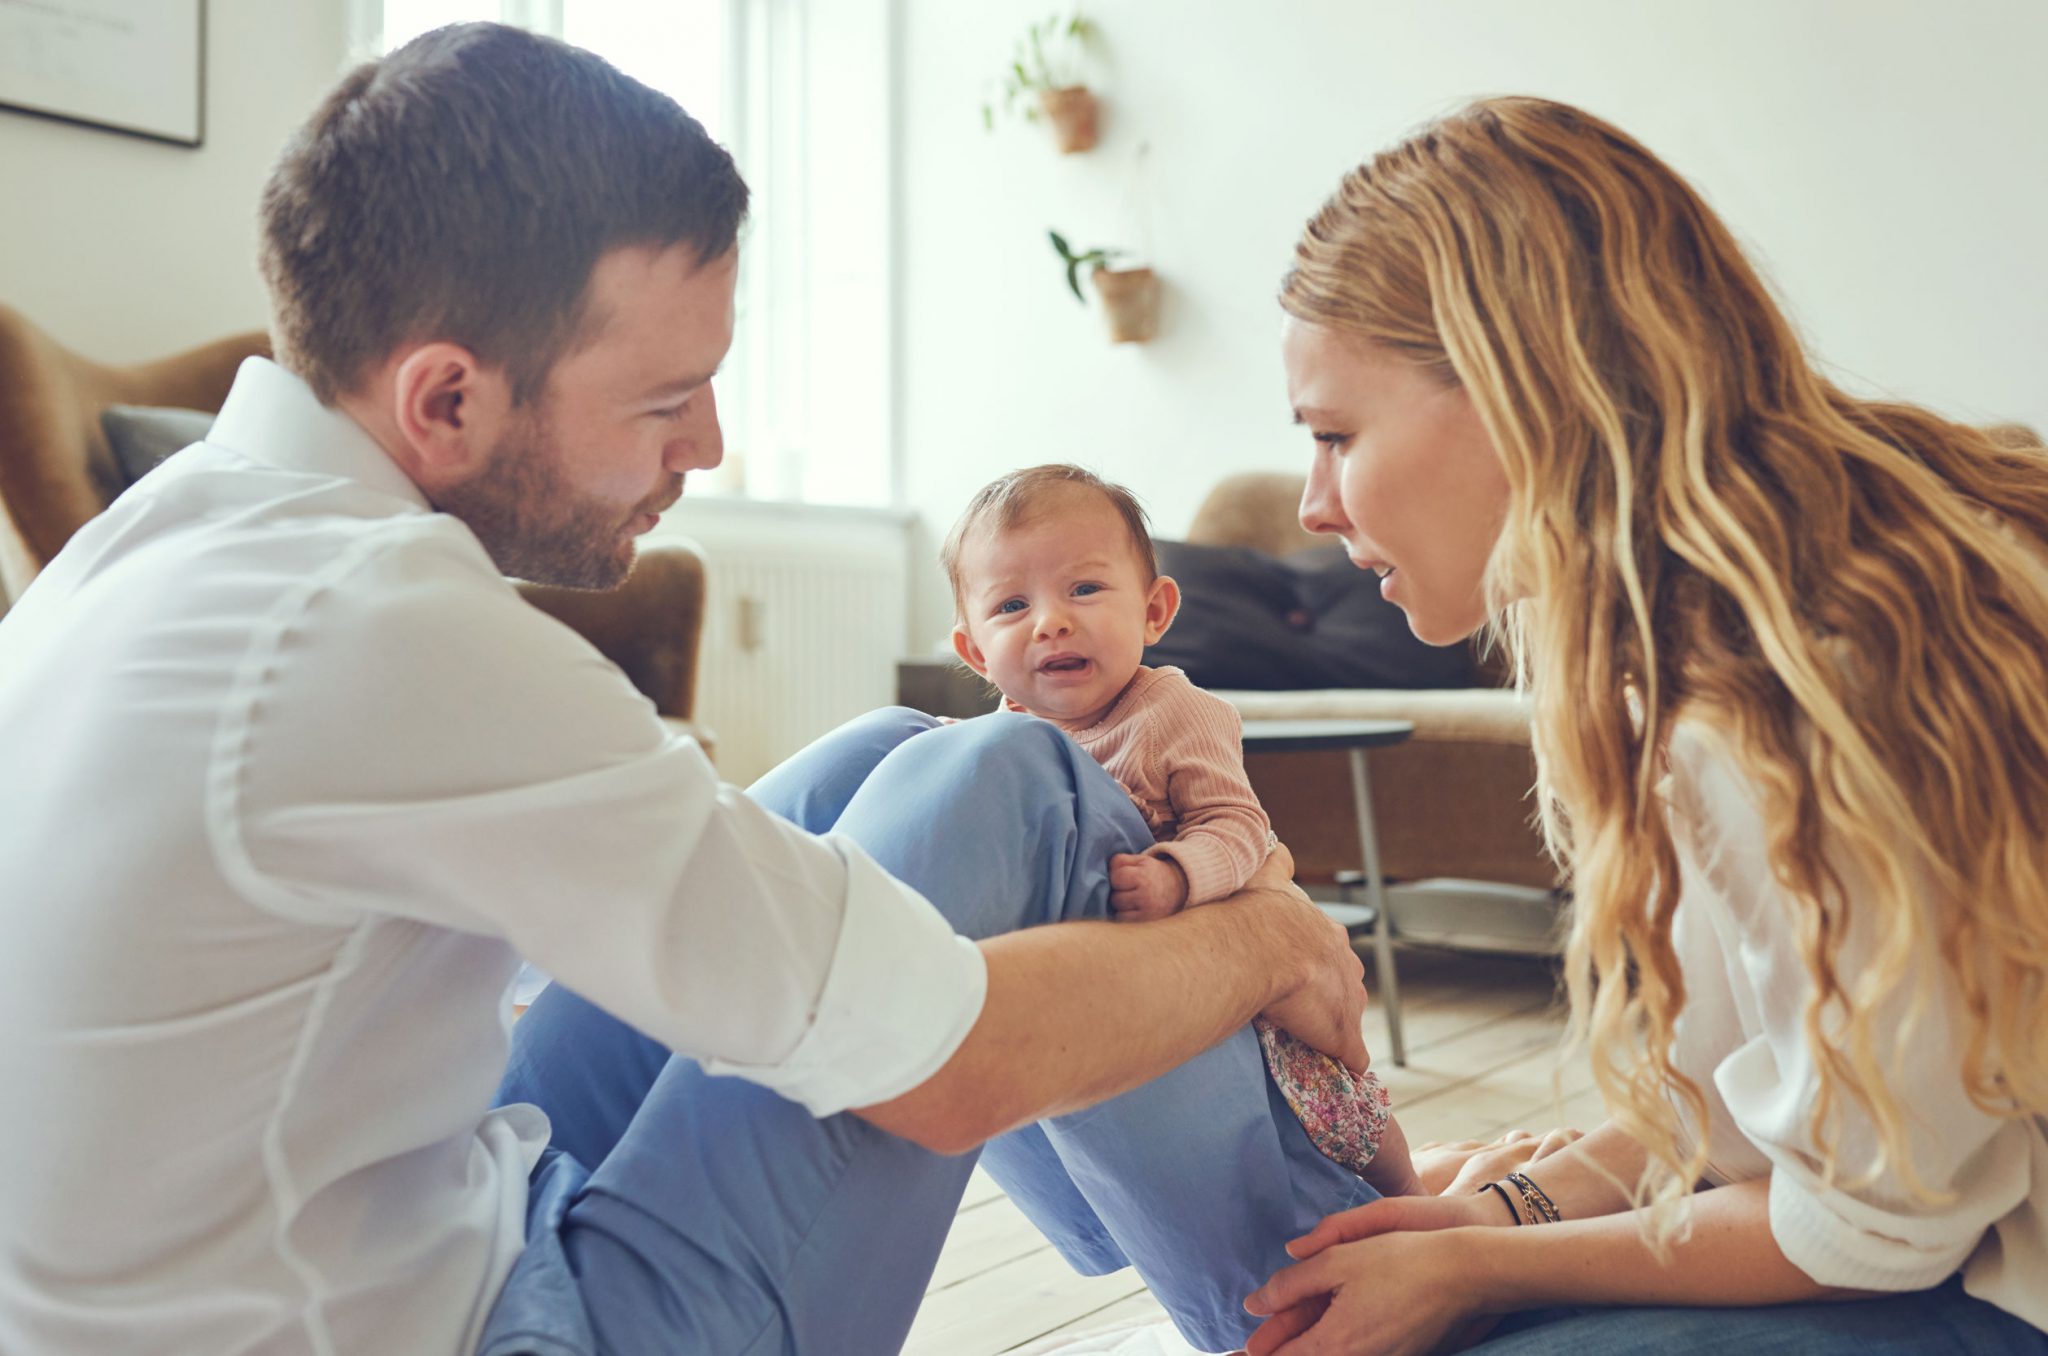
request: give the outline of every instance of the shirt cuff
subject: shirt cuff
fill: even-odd
[[[1940,1218],[1903,1219],[1822,1183],[1811,1171],[1779,1160],[1773,1167],[1768,1198],[1771,1233],[1788,1260],[1819,1284],[1872,1291],[1897,1292],[1924,1289],[1941,1283],[1964,1263],[1983,1235],[1982,1223],[1963,1229],[1945,1229]],[[1903,1223],[1926,1236],[1917,1240],[1901,1239],[1896,1231]]]
[[[739,1065],[713,1059],[702,1062],[709,1073],[738,1075],[798,1102],[820,1118],[854,1107],[885,1102],[923,1083],[949,1059],[978,1019],[986,996],[986,966],[978,945],[957,934],[926,898],[888,874],[849,839],[832,834],[826,838],[843,857],[847,870],[845,907],[833,957],[809,1027],[786,1059],[773,1066]]]

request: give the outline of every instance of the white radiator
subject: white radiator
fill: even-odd
[[[909,519],[888,512],[686,498],[657,531],[687,536],[701,548],[706,559],[707,599],[695,719],[712,733],[720,778],[744,786],[813,739],[854,716],[895,701],[895,665],[907,650]]]

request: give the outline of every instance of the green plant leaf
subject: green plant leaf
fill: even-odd
[[[1069,287],[1078,301],[1085,305],[1086,300],[1078,282],[1078,271],[1085,259],[1069,257],[1066,271],[1066,280]]]
[[[1049,230],[1048,235],[1055,249],[1063,259],[1072,260],[1074,256],[1067,241],[1059,232]]]

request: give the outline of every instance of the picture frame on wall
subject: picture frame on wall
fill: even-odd
[[[196,148],[204,142],[205,0],[0,0],[0,109]]]

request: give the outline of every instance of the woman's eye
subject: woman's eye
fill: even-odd
[[[1353,434],[1333,432],[1319,432],[1312,434],[1313,440],[1335,452],[1342,452],[1352,440]]]

